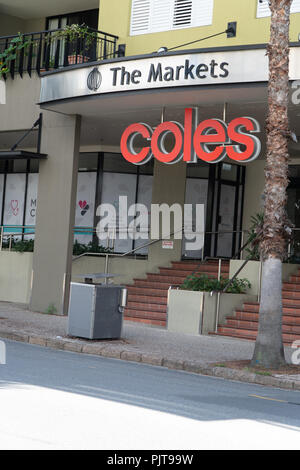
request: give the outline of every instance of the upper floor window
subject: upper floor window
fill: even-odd
[[[257,3],[257,18],[267,17],[271,15],[271,12],[269,6],[269,2],[268,0],[264,0],[261,2],[258,0]],[[291,7],[291,13],[296,13],[300,12],[300,0],[293,0]]]
[[[130,34],[135,35],[165,31],[174,30],[182,28],[203,26],[212,24],[213,12],[213,0],[132,0],[131,23]]]
[[[98,8],[93,10],[90,10],[73,13],[68,14],[64,15],[55,16],[47,18],[46,25],[46,29],[51,30],[63,28],[67,25],[77,24],[81,25],[84,24],[89,27],[98,30],[98,16],[99,12]]]

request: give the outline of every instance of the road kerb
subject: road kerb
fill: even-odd
[[[271,376],[265,376],[245,371],[212,365],[198,361],[185,361],[144,352],[128,350],[120,350],[120,348],[111,346],[72,341],[61,338],[46,337],[41,335],[29,335],[29,334],[0,330],[0,338],[28,343],[44,347],[72,352],[88,354],[110,358],[163,367],[174,370],[180,370],[191,373],[217,377],[225,379],[281,388],[300,391],[300,382],[288,380]]]

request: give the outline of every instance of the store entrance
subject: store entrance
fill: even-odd
[[[188,166],[186,189],[186,202],[190,204],[205,204],[205,229],[204,246],[203,250],[195,251],[187,251],[183,249],[183,258],[197,258],[213,257],[232,258],[238,251],[241,245],[242,235],[242,215],[245,177],[245,167],[228,163],[220,163],[215,165],[199,164]],[[194,222],[192,227],[196,228]]]

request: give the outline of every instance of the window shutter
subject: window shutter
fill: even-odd
[[[132,0],[131,22],[130,33],[132,35],[160,32],[189,27],[194,27],[208,25],[212,24],[214,0]]]
[[[259,0],[257,2],[257,13],[256,17],[258,18],[267,17],[271,15],[270,9],[269,8],[269,4],[268,0],[263,0],[262,4]]]
[[[172,29],[172,21],[174,0],[152,0],[151,10],[150,17],[150,27],[149,33],[155,32],[166,31]]]
[[[151,0],[132,0],[131,17],[131,23],[130,34],[133,35],[144,34],[148,32],[149,28],[150,18]]]
[[[293,0],[293,2],[291,8],[291,13],[299,13],[300,11],[300,0]]]
[[[263,2],[261,4],[258,0],[257,9],[257,18],[259,18],[266,17],[271,15],[271,12],[268,4],[268,0],[263,0]],[[291,13],[299,13],[300,11],[300,0],[293,0],[291,7]]]
[[[192,19],[191,27],[203,26],[207,25],[211,25],[213,21],[213,14],[214,0],[193,0],[193,4]]]
[[[173,27],[176,28],[180,28],[186,26],[191,25],[192,21],[193,4],[193,0],[175,0],[174,7]]]

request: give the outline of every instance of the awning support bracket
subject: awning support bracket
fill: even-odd
[[[42,121],[42,113],[40,113],[39,117],[35,122],[31,128],[27,131],[25,133],[11,148],[11,150],[12,152],[16,150],[20,143],[37,127],[38,127],[38,136],[37,149],[37,153],[40,153],[41,141]]]

